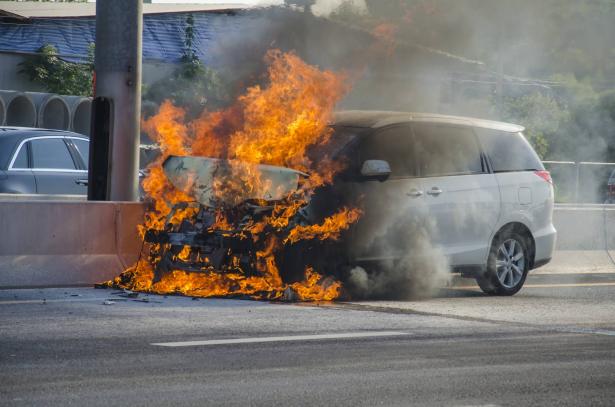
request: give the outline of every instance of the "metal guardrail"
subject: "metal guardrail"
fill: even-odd
[[[556,195],[555,198],[557,203],[594,204],[604,204],[607,198],[607,190],[608,180],[612,171],[615,170],[615,163],[603,162],[585,162],[563,161],[542,161],[546,169],[550,171],[554,182]]]

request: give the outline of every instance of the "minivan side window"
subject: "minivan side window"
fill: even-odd
[[[46,138],[31,140],[32,158],[33,161],[32,166],[33,170],[40,169],[76,170],[76,168],[67,146],[62,138]]]
[[[360,153],[361,163],[367,160],[384,160],[388,162],[391,168],[391,177],[413,177],[417,176],[415,155],[414,153],[413,140],[411,129],[407,126],[395,126],[383,129],[373,134],[366,136],[361,146]]]
[[[544,170],[544,166],[535,152],[529,143],[521,133],[513,133],[500,131],[489,129],[477,129],[477,133],[485,151],[490,160],[494,172],[529,171]]]
[[[471,128],[444,125],[424,124],[413,124],[417,145],[417,154],[420,166],[420,173],[422,177],[462,175],[484,173],[484,169],[479,146],[475,135]]]

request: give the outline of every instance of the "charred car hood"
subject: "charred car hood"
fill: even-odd
[[[203,205],[210,207],[222,205],[229,205],[252,200],[278,201],[299,189],[299,180],[307,174],[289,168],[267,165],[251,164],[230,160],[190,156],[169,156],[163,164],[164,171],[169,180],[175,187],[189,195]],[[248,185],[240,186],[239,190],[240,197],[226,197],[226,202],[224,195],[216,194],[213,186],[215,182],[233,177],[232,182],[241,182],[242,177],[237,175],[237,171],[245,171],[246,179],[250,179],[256,175],[259,179],[259,188],[254,188]]]

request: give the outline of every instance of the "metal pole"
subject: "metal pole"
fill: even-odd
[[[96,97],[107,98],[111,103],[111,110],[109,127],[108,168],[106,199],[118,201],[138,201],[138,172],[140,129],[141,91],[142,17],[142,0],[99,0],[96,4],[95,94]]]

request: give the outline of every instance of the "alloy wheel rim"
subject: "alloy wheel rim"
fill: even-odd
[[[525,260],[523,248],[519,242],[514,239],[508,239],[501,244],[497,250],[496,265],[496,272],[499,282],[505,287],[510,289],[518,285],[522,278],[525,270]]]

